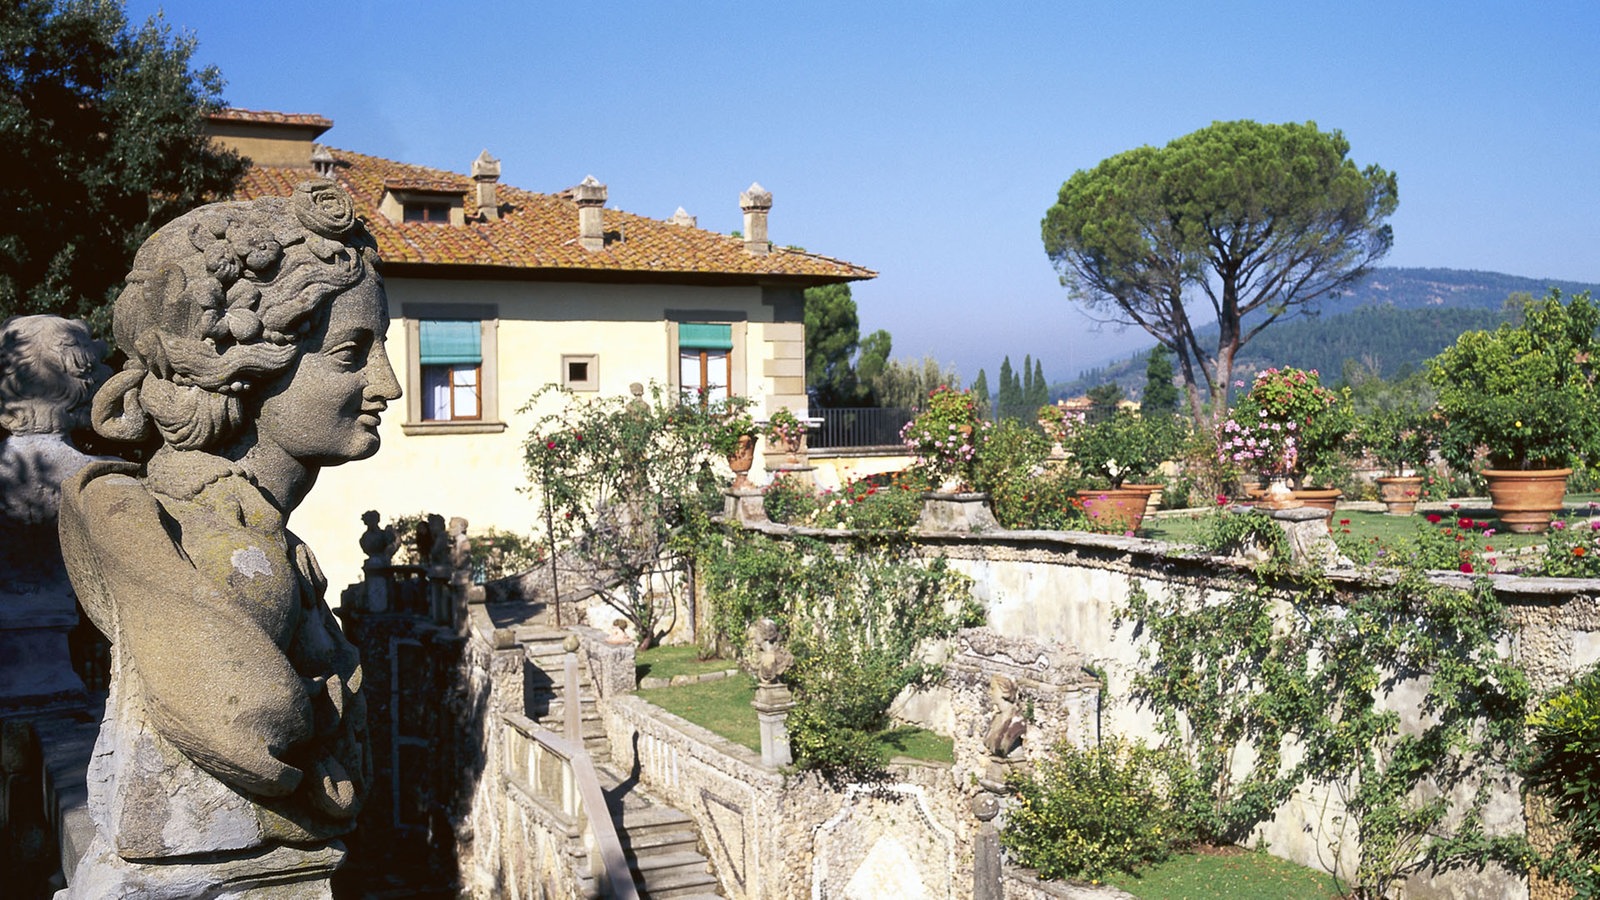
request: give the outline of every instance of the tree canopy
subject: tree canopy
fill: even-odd
[[[892,346],[890,333],[881,329],[861,338],[858,313],[849,284],[831,284],[806,289],[804,296],[804,319],[806,331],[806,365],[808,386],[815,390],[819,403],[825,407],[840,407],[873,404],[872,383],[881,376]]]
[[[195,38],[176,35],[157,17],[136,29],[129,26],[120,3],[103,0],[15,0],[0,6],[0,160],[0,206],[10,215],[0,230],[0,320],[16,314],[47,313],[86,318],[99,334],[109,336],[109,307],[138,247],[154,229],[187,209],[230,192],[247,164],[235,154],[211,147],[202,131],[206,114],[220,107],[222,80],[216,68],[190,69]]]
[[[1113,323],[1139,325],[1175,354],[1195,417],[1200,417],[1202,381],[1215,405],[1226,406],[1235,355],[1252,338],[1281,318],[1315,311],[1317,301],[1346,287],[1389,251],[1393,234],[1386,220],[1397,207],[1396,176],[1373,164],[1361,169],[1348,157],[1349,143],[1339,131],[1321,132],[1314,123],[1277,125],[1238,121],[1218,122],[1157,148],[1138,147],[1071,175],[1041,225],[1044,246],[1074,298]],[[1196,336],[1195,319],[1203,323],[1214,316],[1219,328],[1215,347],[1203,346]]]

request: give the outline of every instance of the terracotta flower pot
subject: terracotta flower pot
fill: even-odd
[[[1508,530],[1517,533],[1543,533],[1548,529],[1553,513],[1561,510],[1564,497],[1567,476],[1573,471],[1569,468],[1542,470],[1501,470],[1485,469],[1481,472],[1487,482],[1493,510]]]
[[[1142,492],[1146,495],[1147,499],[1144,515],[1149,516],[1154,514],[1160,507],[1164,489],[1164,484],[1157,483],[1151,484],[1134,484],[1124,483],[1122,489]]]
[[[1342,496],[1342,491],[1337,488],[1313,488],[1293,491],[1294,497],[1302,502],[1305,507],[1318,508],[1334,511],[1337,500]]]
[[[1083,502],[1085,511],[1091,521],[1104,532],[1127,532],[1137,529],[1143,517],[1148,500],[1145,492],[1125,488],[1121,489],[1089,490],[1078,490],[1077,495]]]
[[[1422,493],[1423,476],[1384,476],[1376,479],[1382,500],[1386,506],[1386,513],[1390,515],[1404,516],[1413,514],[1416,504]]]
[[[756,438],[752,435],[741,435],[734,453],[727,457],[728,464],[736,476],[731,487],[736,490],[751,487],[747,474],[753,466]]]

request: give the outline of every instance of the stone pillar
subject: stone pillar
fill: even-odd
[[[764,494],[760,488],[748,487],[727,490],[725,495],[724,518],[743,524],[757,524],[769,521],[764,509]]]
[[[599,251],[605,248],[603,225],[603,208],[607,199],[607,188],[590,175],[572,189],[573,197],[578,207],[579,215],[579,243],[586,251]]]
[[[758,685],[752,706],[757,710],[760,730],[762,759],[763,764],[771,768],[779,768],[794,763],[786,723],[789,710],[795,705],[789,688],[780,683]]]
[[[1307,506],[1283,509],[1264,509],[1257,506],[1279,525],[1287,539],[1291,560],[1294,564],[1322,567],[1347,567],[1352,565],[1350,560],[1342,556],[1331,536],[1329,523],[1333,514],[1331,510]],[[1266,552],[1263,548],[1248,548],[1243,552],[1246,558],[1263,558]],[[1244,512],[1240,507],[1232,507],[1235,512]]]
[[[570,634],[563,640],[564,716],[564,737],[582,747],[583,739],[581,727],[582,703],[579,682],[577,652],[581,640],[575,635]]]
[[[751,187],[740,194],[740,206],[744,216],[744,225],[743,234],[745,251],[753,255],[764,256],[770,254],[772,245],[768,238],[768,217],[772,204],[772,194],[757,183],[752,183]]]
[[[973,900],[1002,900],[1003,895],[1001,847],[997,829],[993,822],[1000,811],[1001,803],[995,794],[985,791],[974,796],[970,802],[971,812],[980,823],[974,846],[974,869]]]

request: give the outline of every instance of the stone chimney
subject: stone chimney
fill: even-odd
[[[332,179],[338,161],[324,145],[316,144],[310,158],[313,169],[320,177]]]
[[[589,175],[578,185],[572,189],[572,194],[579,210],[579,238],[581,246],[586,250],[595,251],[604,250],[603,215],[603,208],[607,198],[607,188]]]
[[[497,196],[497,185],[501,172],[500,161],[494,158],[484,149],[471,165],[471,177],[475,183],[476,201],[479,213],[489,222],[499,219],[499,202]]]
[[[768,238],[768,217],[772,204],[772,194],[757,183],[752,183],[751,187],[740,195],[740,205],[744,215],[744,247],[747,253],[760,256],[767,255],[771,250],[771,244]]]
[[[680,206],[669,220],[670,224],[679,226],[692,228],[697,227],[697,217],[688,214],[684,208]]]

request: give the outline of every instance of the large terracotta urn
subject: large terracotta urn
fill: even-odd
[[[1163,498],[1164,484],[1157,483],[1147,484],[1134,484],[1124,483],[1122,489],[1139,491],[1145,494],[1147,499],[1144,515],[1151,516],[1159,509]]]
[[[1553,514],[1561,510],[1564,497],[1567,477],[1573,472],[1570,468],[1541,470],[1503,470],[1485,469],[1481,472],[1487,482],[1493,511],[1507,529],[1515,533],[1544,533],[1548,528]]]
[[[1424,476],[1384,476],[1375,479],[1379,488],[1380,498],[1385,505],[1387,514],[1401,516],[1412,515],[1421,496]]]
[[[1130,532],[1136,530],[1142,521],[1149,496],[1143,491],[1121,488],[1123,489],[1079,490],[1076,495],[1082,500],[1085,513],[1098,530],[1106,532]]]
[[[1325,509],[1331,511],[1335,510],[1337,500],[1342,496],[1342,491],[1337,488],[1311,488],[1294,490],[1293,494],[1296,499],[1300,500],[1305,507]]]

